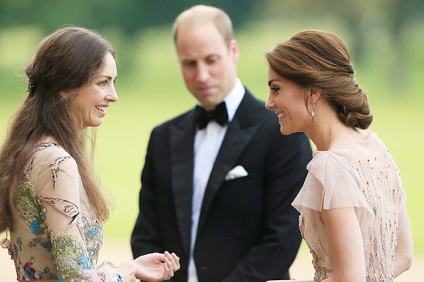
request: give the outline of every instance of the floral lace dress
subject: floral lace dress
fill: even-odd
[[[38,146],[29,164],[12,209],[15,224],[14,230],[10,235],[10,243],[9,250],[15,263],[18,281],[123,281],[121,277],[112,264],[106,262],[97,267],[97,259],[103,240],[103,232],[101,224],[92,213],[88,198],[79,176],[77,165],[74,159],[58,145],[53,143],[45,143]]]
[[[333,150],[315,152],[314,157],[308,165],[308,175],[302,188],[292,204],[300,213],[299,224],[301,232],[311,252],[315,271],[314,281],[321,281],[331,276],[333,271],[328,249],[328,240],[324,223],[321,214],[322,209],[354,207],[360,227],[364,244],[367,281],[394,281],[394,255],[398,237],[399,219],[405,203],[405,194],[399,173],[390,153],[381,140],[372,131],[364,131],[368,134],[365,141],[354,142]]]

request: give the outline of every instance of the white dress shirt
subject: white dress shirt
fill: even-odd
[[[228,124],[221,126],[215,121],[210,121],[206,127],[206,128],[197,131],[195,138],[194,149],[194,161],[192,211],[191,238],[189,266],[188,271],[188,282],[198,282],[196,268],[193,257],[193,252],[195,244],[199,219],[205,190],[209,179],[210,174],[228,127]],[[231,91],[224,99],[227,108],[228,116],[228,122],[231,122],[240,103],[244,96],[245,90],[240,80],[237,77],[235,86]]]

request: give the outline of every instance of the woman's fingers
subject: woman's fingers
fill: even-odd
[[[175,268],[174,271],[179,270],[180,268],[180,258],[174,253],[171,254],[174,259],[175,264]]]
[[[171,263],[172,265],[172,269],[174,272],[180,269],[180,260],[178,256],[174,253],[170,254],[167,250],[165,253],[165,255]]]

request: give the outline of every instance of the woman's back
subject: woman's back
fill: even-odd
[[[354,207],[361,231],[364,244],[367,281],[392,281],[394,277],[394,257],[399,228],[399,219],[405,199],[405,194],[397,168],[389,152],[382,142],[373,132],[368,132],[367,140],[347,144],[341,148],[323,152],[318,152],[308,166],[309,173],[301,192],[292,204],[301,212],[300,221],[301,232],[309,247],[313,256],[313,262],[316,273],[315,280],[320,281],[330,276],[333,270],[328,248],[328,241],[325,224],[321,215],[322,209],[328,209]]]

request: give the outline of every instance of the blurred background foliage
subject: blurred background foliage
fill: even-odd
[[[98,144],[96,158],[96,170],[115,203],[111,218],[105,225],[106,235],[128,240],[138,212],[139,179],[149,135],[154,126],[192,107],[195,101],[186,90],[177,64],[171,31],[172,22],[178,13],[194,4],[210,4],[224,9],[232,18],[241,54],[239,65],[239,75],[245,85],[259,98],[267,99],[266,72],[267,68],[263,53],[299,30],[309,28],[333,31],[342,37],[348,45],[356,68],[358,80],[368,93],[375,119],[371,127],[388,145],[400,169],[408,197],[408,208],[411,219],[416,251],[424,252],[424,226],[420,223],[424,209],[421,202],[424,197],[422,176],[424,153],[422,146],[424,117],[423,112],[424,101],[422,87],[424,72],[424,0],[359,0],[351,1],[329,0],[239,0],[235,1],[221,0],[200,1],[186,0],[127,0],[123,1],[97,0],[78,0],[68,1],[46,0],[0,0],[0,142],[4,137],[11,117],[25,96],[26,80],[22,72],[43,37],[64,25],[77,25],[97,30],[111,42],[117,51],[118,77],[117,88],[121,100],[109,109],[105,123],[97,130]]]
[[[127,0],[123,1],[97,0],[88,1],[84,0],[63,1],[51,0],[1,0],[0,5],[0,30],[10,29],[16,26],[38,28],[43,34],[48,33],[65,24],[72,23],[103,31],[107,30],[117,32],[127,40],[131,40],[139,34],[153,27],[162,26],[170,26],[178,13],[184,9],[198,3],[211,4],[223,9],[231,16],[235,29],[239,30],[255,21],[261,21],[265,19],[301,19],[307,21],[325,20],[332,19],[339,22],[347,31],[351,40],[350,52],[357,61],[363,60],[366,46],[369,40],[368,35],[370,31],[384,27],[388,35],[388,41],[395,52],[396,57],[400,56],[406,47],[402,37],[408,28],[424,18],[424,0],[375,0],[371,1],[363,0],[348,1],[330,0],[319,1],[307,0],[289,0],[285,1],[275,0],[241,0],[235,1],[219,0],[203,1],[185,0],[181,1],[171,0]]]

